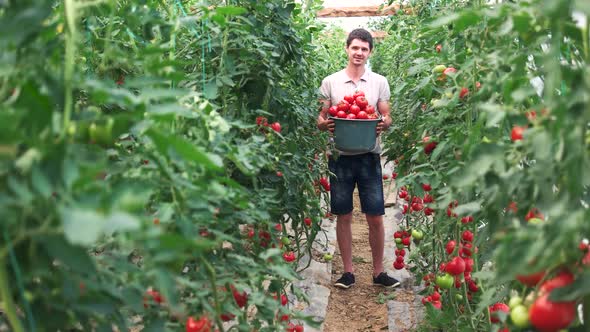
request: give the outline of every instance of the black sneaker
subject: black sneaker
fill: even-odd
[[[355,284],[355,278],[353,274],[349,272],[345,272],[335,283],[334,286],[345,289],[349,288]]]
[[[377,286],[381,286],[390,288],[394,288],[400,286],[400,282],[396,279],[392,277],[388,276],[386,272],[381,272],[377,277],[373,277],[373,284]]]

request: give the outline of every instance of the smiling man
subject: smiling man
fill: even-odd
[[[329,169],[335,175],[330,180],[331,212],[337,216],[337,240],[344,267],[344,274],[333,284],[337,287],[346,289],[355,284],[355,280],[352,261],[352,227],[353,193],[355,186],[358,186],[361,208],[369,227],[369,240],[371,248],[373,268],[373,284],[388,287],[398,287],[400,283],[385,273],[383,268],[384,236],[383,215],[385,214],[381,164],[380,160],[381,148],[379,134],[391,125],[390,108],[389,104],[390,94],[389,85],[386,78],[370,71],[365,66],[373,49],[373,40],[371,34],[363,29],[355,29],[348,36],[345,49],[348,57],[347,67],[325,78],[320,88],[320,101],[322,106],[317,122],[318,130],[334,132],[335,122],[328,117],[328,110],[332,105],[336,105],[346,96],[350,96],[360,91],[364,93],[369,105],[373,106],[382,117],[382,121],[377,124],[377,141],[374,149],[370,152],[357,154],[338,151],[338,157],[329,159]]]

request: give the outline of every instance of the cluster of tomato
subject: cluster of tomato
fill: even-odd
[[[428,193],[432,188],[429,184],[423,184],[422,187],[425,192],[424,197],[414,196],[412,197],[407,190],[405,186],[400,188],[398,195],[399,199],[403,199],[409,203],[404,205],[402,213],[406,214],[414,212],[424,211],[425,215],[429,216],[434,214],[435,211],[431,208],[424,205],[426,204],[435,202],[433,196]]]
[[[396,247],[395,252],[396,258],[392,266],[397,270],[402,270],[405,266],[404,258],[406,253],[404,248],[409,247],[411,242],[411,233],[406,230],[403,231],[396,231],[394,234],[394,239],[396,243]]]
[[[275,131],[275,132],[280,133],[281,131],[281,126],[279,122],[275,122],[271,124],[268,123],[268,119],[266,117],[258,116],[256,119],[256,124],[261,127],[268,127]]]
[[[369,104],[369,103],[365,96],[364,92],[358,91],[352,95],[348,95],[336,105],[331,106],[328,111],[330,116],[339,118],[352,119],[376,119],[379,117],[374,106]]]

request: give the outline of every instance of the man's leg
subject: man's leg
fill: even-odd
[[[352,254],[352,231],[351,227],[352,221],[352,212],[344,215],[338,215],[337,218],[336,233],[339,250],[341,255],[344,268],[344,272],[348,272],[353,273]]]
[[[376,277],[382,272],[384,271],[383,265],[384,249],[384,233],[383,216],[379,215],[372,215],[366,214],[366,218],[369,228],[369,240],[371,249],[373,268],[373,276]]]

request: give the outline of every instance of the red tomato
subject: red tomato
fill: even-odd
[[[465,264],[464,260],[460,257],[456,256],[449,262],[446,265],[445,271],[450,274],[453,275],[459,275],[464,273],[465,269]]]
[[[349,119],[353,120],[357,118],[355,114],[351,113],[349,114],[347,114],[346,118]]]
[[[287,262],[290,262],[288,263],[295,261],[296,257],[295,254],[291,251],[287,252],[286,251],[283,255],[283,259]]]
[[[406,246],[409,246],[411,242],[411,238],[409,237],[406,237],[402,238],[402,244]]]
[[[257,125],[268,126],[268,121],[266,117],[258,116],[256,119],[256,121]]]
[[[462,217],[461,220],[462,223],[465,224],[469,223],[473,221],[473,217],[471,216],[465,216],[467,217]]]
[[[205,316],[201,317],[199,320],[195,320],[192,316],[187,318],[186,325],[186,332],[210,332],[211,330],[211,323],[207,317]]]
[[[344,99],[347,103],[352,104],[354,103],[355,99],[356,98],[352,95],[346,95],[348,96],[344,96]]]
[[[453,253],[455,249],[456,245],[456,241],[452,240],[451,240],[447,242],[446,247],[446,251],[449,255]]]
[[[367,107],[368,103],[367,98],[366,100],[365,96],[360,96],[355,99],[356,104],[362,109],[365,109]]]
[[[496,312],[501,311],[507,313],[505,314],[509,314],[510,310],[509,306],[503,303],[497,303],[489,307],[490,317],[490,319],[492,323],[496,323],[500,322],[500,319],[496,313]]]
[[[543,283],[540,288],[540,291],[549,293],[554,289],[566,286],[574,282],[574,276],[568,271],[562,271],[555,277],[544,282]]]
[[[444,75],[446,75],[450,73],[455,73],[458,71],[455,68],[451,67],[447,67],[443,72]]]
[[[281,126],[279,122],[275,122],[270,125],[271,128],[278,133],[282,132],[281,131]]]
[[[357,115],[357,119],[368,119],[368,114],[364,111],[360,111]]]
[[[365,96],[364,92],[362,91],[356,91],[358,92],[354,93],[353,98],[354,96],[354,100],[357,100],[355,99],[361,96]]]
[[[430,184],[422,184],[422,187],[424,191],[430,191],[432,189]]]
[[[442,45],[441,44],[437,44],[435,48],[437,53],[440,53],[442,49]]]
[[[337,106],[338,110],[341,111],[347,112],[350,108],[350,104],[347,104],[349,103],[342,101],[344,102],[340,102]]]
[[[337,106],[331,106],[328,111],[331,116],[335,117],[337,115],[338,111],[339,111]]]
[[[527,275],[517,275],[516,278],[519,281],[523,284],[530,287],[534,287],[535,286],[543,279],[545,275],[545,271],[541,271]]]
[[[375,107],[372,105],[368,105],[365,110],[366,113],[369,114],[375,114]]]
[[[393,264],[393,266],[396,270],[400,270],[404,268],[405,266],[406,265],[402,262],[400,263],[396,261]]]
[[[469,89],[465,87],[463,87],[460,92],[459,97],[461,99],[462,99],[469,94]]]
[[[351,114],[357,115],[360,111],[361,110],[359,106],[357,105],[351,105],[349,110]]]
[[[248,301],[248,295],[245,291],[241,293],[232,285],[231,287],[233,296],[235,301],[238,306],[238,307],[242,308],[246,306]]]
[[[425,215],[431,216],[429,215],[431,215],[435,212],[432,208],[428,207],[424,209],[424,211]]]
[[[576,317],[576,306],[575,302],[553,302],[549,300],[549,294],[545,294],[537,298],[529,309],[529,318],[532,325],[542,332],[553,332],[564,329],[570,325]]]
[[[472,242],[474,237],[473,233],[471,231],[467,230],[465,230],[462,234],[462,239],[467,242]]]
[[[411,206],[412,210],[415,211],[420,211],[424,208],[423,204],[419,203],[413,203]]]
[[[344,111],[338,111],[336,116],[339,118],[345,118],[347,117],[347,113]]]
[[[430,155],[432,152],[436,147],[438,143],[436,142],[431,142],[424,146],[424,150],[425,154]]]
[[[511,135],[511,140],[514,141],[522,140],[523,138],[523,134],[526,128],[524,127],[519,126],[515,126],[512,128]]]
[[[312,219],[308,217],[307,216],[304,220],[304,222],[307,226],[311,226],[312,222]]]

